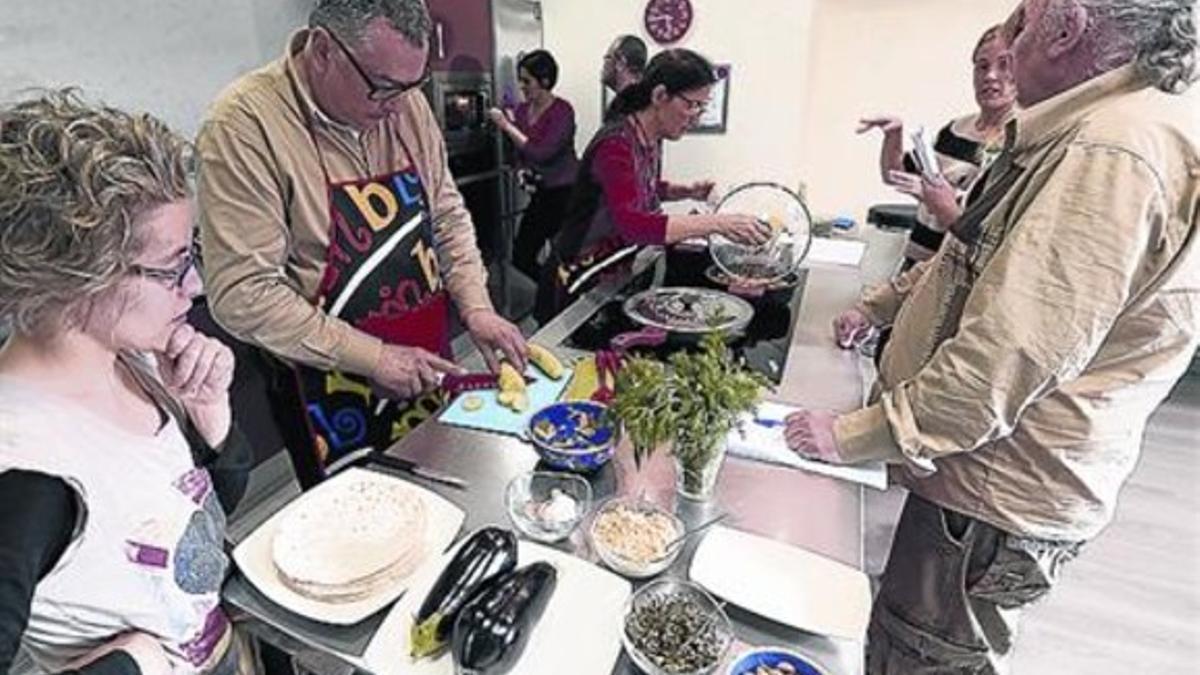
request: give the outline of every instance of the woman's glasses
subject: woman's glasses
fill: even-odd
[[[158,268],[132,264],[130,268],[134,274],[157,282],[174,291],[181,289],[189,273],[194,268],[198,268],[200,262],[198,245],[193,243],[192,247],[184,256],[178,265],[172,268]]]

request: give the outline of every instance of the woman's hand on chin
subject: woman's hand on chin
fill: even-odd
[[[231,350],[216,339],[203,335],[187,324],[181,324],[169,337],[165,350],[159,354],[158,368],[165,386],[181,403],[198,432],[211,447],[215,448],[221,445],[227,437],[231,423],[231,413],[229,391],[233,378],[235,361]]]

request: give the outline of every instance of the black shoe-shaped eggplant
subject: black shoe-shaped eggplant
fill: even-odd
[[[537,622],[541,616],[556,586],[556,569],[547,562],[537,562],[512,572],[480,589],[462,609],[455,624],[451,642],[451,650],[458,675],[502,675],[509,672],[517,662]]]
[[[515,569],[517,560],[517,538],[511,531],[488,526],[478,531],[463,544],[441,574],[429,592],[415,617],[410,634],[410,649],[413,659],[436,654],[447,646],[456,619],[463,606],[482,585]]]

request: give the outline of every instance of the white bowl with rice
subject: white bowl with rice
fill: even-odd
[[[668,548],[668,544],[684,533],[684,524],[678,517],[645,499],[629,497],[613,497],[602,503],[593,514],[587,533],[590,545],[602,562],[613,571],[633,579],[647,578],[661,573],[675,561],[683,547],[678,545]]]

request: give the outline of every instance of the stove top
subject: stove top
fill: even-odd
[[[639,330],[641,326],[625,315],[623,305],[626,298],[655,285],[654,280],[661,276],[663,280],[659,286],[686,286],[725,289],[708,278],[704,272],[712,262],[707,251],[688,251],[672,249],[655,266],[633,278],[619,294],[604,305],[563,341],[565,346],[588,351],[610,348],[610,340],[621,333]],[[754,317],[742,333],[728,339],[728,344],[738,358],[744,359],[748,367],[764,375],[777,385],[781,381],[792,337],[793,322],[803,295],[805,274],[802,270],[800,280],[795,286],[770,292],[759,298],[745,298],[754,307]],[[655,348],[634,350],[639,353],[661,359],[678,350],[697,348],[698,340],[693,337],[672,335],[664,345]]]

